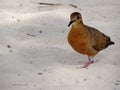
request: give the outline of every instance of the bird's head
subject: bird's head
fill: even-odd
[[[70,16],[70,21],[68,25],[68,27],[75,22],[78,23],[82,23],[82,17],[80,13],[78,12],[73,12]]]

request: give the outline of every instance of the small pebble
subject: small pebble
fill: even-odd
[[[10,54],[12,51],[13,50],[10,50]]]
[[[120,85],[119,83],[115,83],[116,86]]]
[[[11,46],[9,45],[6,46],[9,48],[11,48]]]
[[[18,19],[17,22],[20,22],[20,19]]]
[[[38,75],[42,75],[44,73],[37,73]]]
[[[84,81],[87,81],[87,78],[85,78]]]
[[[18,76],[21,76],[21,74],[18,74]]]
[[[39,31],[39,33],[42,33],[42,31]]]

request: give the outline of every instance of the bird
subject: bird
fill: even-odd
[[[108,46],[116,44],[112,41],[111,42],[111,38],[103,33],[97,29],[86,25],[87,24],[84,24],[82,17],[82,15],[78,12],[74,12],[72,13],[71,13],[70,17],[70,21],[68,25],[69,28],[71,25],[71,28],[68,34],[67,41],[68,39],[68,42],[73,49],[77,52],[84,55],[87,55],[88,59],[88,62],[84,63],[86,64],[81,67],[82,68],[88,68],[89,65],[93,63],[94,63],[94,59],[93,59],[95,56],[97,54],[102,50],[107,48]]]

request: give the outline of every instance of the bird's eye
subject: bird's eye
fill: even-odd
[[[77,16],[77,20],[78,19],[81,17]]]

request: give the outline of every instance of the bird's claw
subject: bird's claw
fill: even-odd
[[[95,62],[93,60],[89,60],[85,65],[80,68],[84,68],[88,69],[88,66],[93,63]]]

